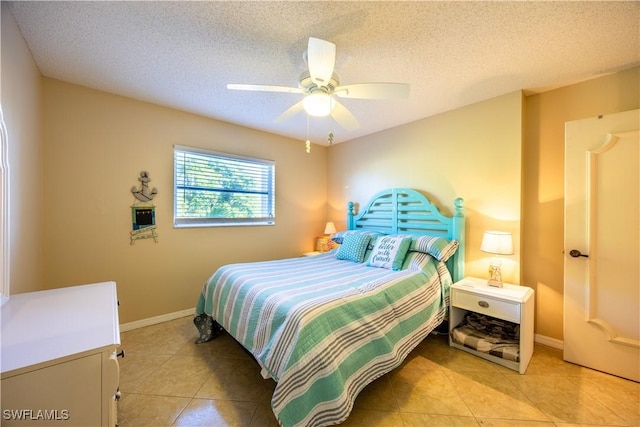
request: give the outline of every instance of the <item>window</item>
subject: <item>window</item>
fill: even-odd
[[[273,225],[275,221],[275,161],[238,156],[182,146],[174,146],[174,227],[243,225]]]

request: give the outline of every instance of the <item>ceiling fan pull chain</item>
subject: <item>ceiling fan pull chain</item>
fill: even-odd
[[[309,117],[307,114],[307,139],[305,143],[305,149],[307,154],[309,154],[311,150],[311,144],[309,138]]]

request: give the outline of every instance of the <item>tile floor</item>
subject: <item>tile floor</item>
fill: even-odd
[[[640,384],[563,362],[561,351],[536,344],[533,359],[524,375],[449,347],[445,336],[430,336],[411,353],[403,365],[369,385],[356,400],[354,410],[343,426],[387,426],[391,427],[428,426],[515,426],[524,427],[563,426],[640,426]],[[120,427],[206,426],[211,427],[237,426],[266,427],[278,426],[269,404],[274,387],[273,381],[261,379],[258,366],[238,344],[225,334],[206,344],[194,344],[196,333],[190,317],[122,333],[122,347],[126,352],[125,358],[120,360],[122,397],[118,405]]]

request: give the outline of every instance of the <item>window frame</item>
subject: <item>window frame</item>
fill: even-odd
[[[10,188],[9,181],[10,177],[9,170],[8,139],[8,134],[4,120],[2,107],[0,104],[0,307],[10,300],[10,220],[9,197]]]
[[[276,185],[275,176],[275,161],[271,160],[239,155],[193,147],[181,145],[174,145],[173,150],[173,175],[174,179],[173,188],[173,228],[209,227],[232,226],[252,226],[275,225],[275,210],[276,206],[275,195],[275,189]],[[211,157],[213,159],[218,158],[225,162],[234,162],[254,164],[258,166],[268,166],[268,176],[267,204],[271,211],[269,216],[256,218],[249,217],[229,218],[204,217],[178,218],[178,198],[177,153],[179,152],[192,153]]]

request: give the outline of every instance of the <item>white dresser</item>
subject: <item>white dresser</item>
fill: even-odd
[[[116,423],[116,410],[115,397],[119,381],[119,370],[116,353],[120,340],[116,284],[112,282],[100,283],[13,295],[8,302],[1,307],[0,387],[2,426],[108,426],[113,427]]]

